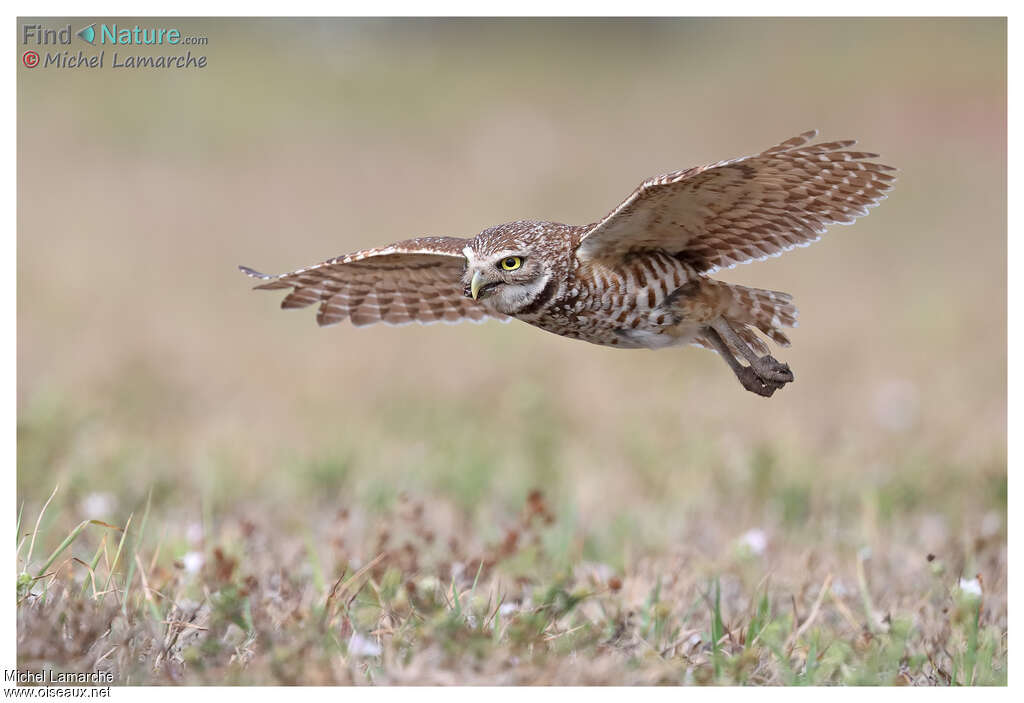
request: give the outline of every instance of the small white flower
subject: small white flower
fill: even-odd
[[[757,555],[763,554],[767,546],[767,536],[765,532],[757,527],[748,531],[741,536],[739,541],[740,545],[747,548],[753,553]]]
[[[89,494],[82,499],[80,503],[81,512],[85,515],[87,519],[97,519],[109,517],[114,508],[115,500],[111,494],[103,492],[95,492]]]
[[[187,573],[194,574],[198,572],[203,566],[205,559],[203,553],[196,551],[190,551],[184,555],[183,560],[184,566]]]
[[[506,616],[517,612],[520,610],[520,606],[519,606],[514,603],[503,603],[499,608],[499,612],[502,616]]]
[[[354,632],[351,637],[348,643],[348,655],[355,657],[374,657],[379,656],[382,652],[381,647],[373,640],[363,636],[357,632]]]
[[[436,577],[428,576],[419,580],[417,584],[418,589],[425,592],[433,592],[440,588],[440,583]],[[355,571],[359,569],[358,565],[351,570]]]
[[[970,579],[959,578],[959,588],[963,593],[977,597],[982,596],[982,589],[980,581],[976,578]]]

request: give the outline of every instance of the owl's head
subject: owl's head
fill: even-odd
[[[463,250],[467,261],[463,279],[465,296],[483,301],[485,305],[505,314],[514,315],[532,305],[543,295],[550,296],[552,291],[545,290],[554,279],[553,254],[559,247],[554,246],[559,225],[529,221],[518,221],[491,228],[480,233]]]

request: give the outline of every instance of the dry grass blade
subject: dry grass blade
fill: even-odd
[[[807,617],[791,635],[786,644],[787,651],[792,651],[792,648],[799,639],[809,628],[817,617],[826,594],[830,592],[830,587],[833,579],[832,574],[828,574],[825,579],[814,603]]]
[[[88,525],[93,524],[113,529],[120,529],[115,526],[96,520],[84,520],[75,527],[75,528],[53,552],[42,567],[38,570],[37,575],[33,578],[38,579],[48,569],[64,550],[71,545]],[[32,550],[30,549],[30,555]]]
[[[573,633],[582,629],[588,625],[586,624],[582,624],[567,630],[557,633],[548,634],[543,637],[543,641],[552,641],[556,639],[560,638]]]
[[[484,622],[484,628],[488,627],[496,618],[505,600],[505,594],[501,593],[493,609]]]
[[[208,627],[198,625],[192,622],[177,620],[178,621],[166,620],[161,620],[162,624],[182,629],[188,628],[200,631],[209,631]]]
[[[849,625],[854,633],[859,632],[861,627],[849,607],[831,590],[827,593],[840,614]]]
[[[36,537],[38,533],[42,518],[48,506],[56,494],[59,488],[59,483],[54,488],[49,497],[45,502],[38,516],[32,535],[27,556],[26,557],[26,566],[31,563],[32,553],[33,555]]]
[[[343,583],[344,574],[336,581],[327,598],[325,604],[325,619],[332,617],[331,608],[333,602],[344,594],[360,580],[371,570],[385,559],[387,555],[387,552],[382,552],[373,559],[358,570],[348,579]],[[357,594],[360,589],[356,589],[353,595]]]
[[[102,662],[114,652],[118,649],[118,645],[115,645],[108,650],[96,660],[94,666],[98,667],[98,665]]]
[[[145,570],[142,565],[137,552],[134,557],[138,567],[144,594],[152,616],[157,621],[161,620],[160,613],[152,596],[152,592],[149,585]]]
[[[16,544],[18,545],[17,552],[20,552],[20,547],[23,542],[23,538],[21,534],[21,525],[24,508],[24,500],[19,509],[16,524]]]
[[[95,599],[97,595],[97,586],[95,572],[97,566],[100,558],[105,548],[107,536],[108,535],[104,534],[93,558],[91,562],[88,566],[90,579],[82,584],[81,595],[84,595],[89,583],[91,583],[93,592],[93,598]]]
[[[867,582],[865,566],[866,558],[863,553],[858,555],[856,565],[857,578],[868,627],[871,632],[877,634],[880,629],[879,619],[870,594]]]
[[[122,532],[127,529],[127,525],[123,528],[117,526],[103,521],[94,519],[91,519],[87,521],[90,525],[91,524]]]
[[[116,569],[128,532],[132,520],[133,514],[129,516],[122,534],[114,558],[114,559],[109,568],[108,574],[103,591],[108,592],[110,583],[112,579],[115,568]]]
[[[83,566],[87,571],[89,576],[90,577],[84,580],[80,594],[84,594],[88,587],[90,580],[94,585],[94,591],[95,589],[95,580],[93,568],[90,564],[76,557],[72,557],[73,561]]]
[[[166,535],[164,531],[161,536],[157,543],[152,557],[149,566],[148,570],[151,571],[155,568],[160,554],[164,539]]]
[[[150,489],[147,500],[140,528],[132,543],[132,551],[136,555],[144,537],[150,511],[152,499],[152,489]],[[128,573],[125,580],[125,595],[122,601],[122,611],[123,615],[127,616],[127,605],[129,592],[133,579],[137,561],[136,559],[130,559]]]

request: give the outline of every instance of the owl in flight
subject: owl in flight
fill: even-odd
[[[746,390],[767,397],[795,378],[788,365],[774,359],[757,331],[784,347],[790,344],[782,328],[796,326],[797,311],[789,294],[720,282],[708,277],[720,268],[767,258],[816,241],[831,223],[851,224],[883,199],[894,181],[893,168],[873,161],[877,154],[849,150],[855,140],[810,144],[817,132],[809,131],[754,155],[666,174],[646,181],[598,223],[580,226],[525,220],[490,227],[473,238],[423,237],[345,255],[274,277],[241,266],[241,271],[262,282],[258,289],[292,289],[282,302],[283,309],[319,304],[317,323],[328,326],[348,318],[355,325],[515,318],[558,335],[611,347],[655,349],[690,344],[712,349],[722,356]]]

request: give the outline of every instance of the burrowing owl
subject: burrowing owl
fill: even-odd
[[[263,281],[259,289],[294,289],[282,300],[283,309],[319,304],[318,323],[327,326],[348,318],[355,325],[515,318],[559,335],[613,347],[655,349],[692,343],[721,354],[746,390],[768,397],[794,378],[789,366],[775,360],[755,329],[784,347],[790,343],[781,328],[795,326],[797,313],[789,294],[722,283],[708,277],[719,268],[761,259],[816,241],[831,223],[851,224],[884,198],[894,179],[893,168],[872,161],[878,154],[848,150],[854,140],[808,144],[817,132],[809,131],[755,155],[679,171],[645,181],[631,195],[598,223],[581,226],[524,220],[488,228],[473,238],[423,237],[353,253],[275,277],[240,267],[248,275]]]

